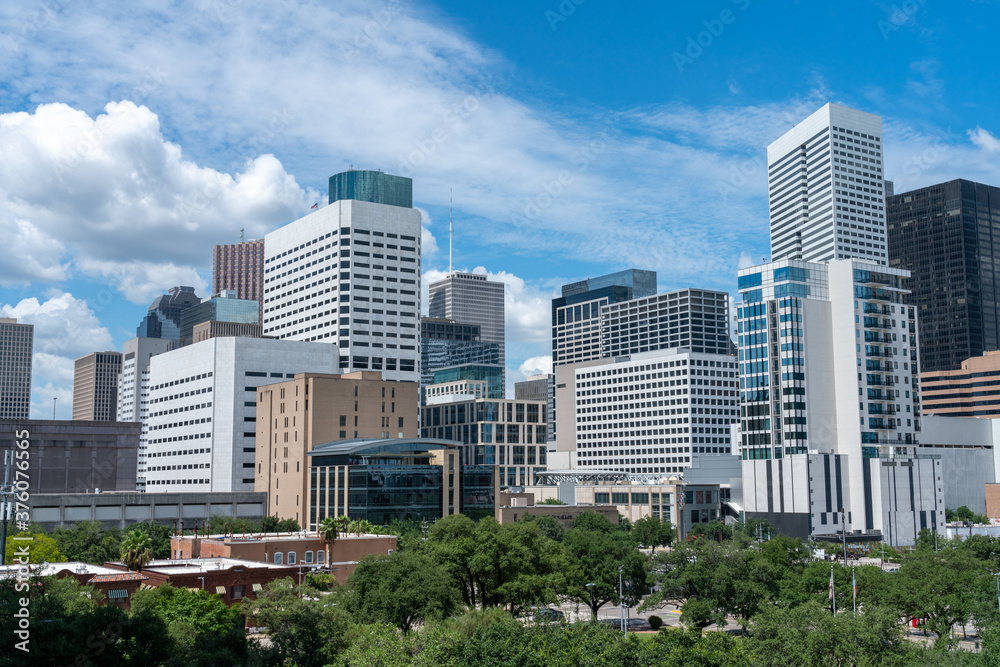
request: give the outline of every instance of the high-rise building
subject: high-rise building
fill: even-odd
[[[106,352],[95,352],[75,360],[73,394],[73,403],[72,420],[77,421],[117,421],[118,383],[122,365],[122,354],[116,351]]]
[[[464,324],[478,325],[480,329],[480,341],[488,343],[498,344],[501,365],[505,365],[505,285],[501,282],[488,280],[486,275],[457,272],[452,272],[445,278],[429,285],[429,318],[448,318]]]
[[[547,469],[547,407],[544,401],[519,401],[507,399],[474,399],[440,403],[424,406],[422,410],[422,437],[458,441],[464,444],[463,462],[474,465],[497,466],[500,487],[515,487],[535,484],[537,474]]]
[[[546,374],[542,374],[528,377],[525,381],[515,383],[515,400],[548,401],[548,389],[550,382],[550,375]]]
[[[157,297],[150,306],[147,314],[137,329],[137,338],[159,338],[174,341],[179,344],[180,338],[181,312],[200,303],[201,299],[195,295],[193,286],[176,286],[169,289],[168,294]]]
[[[379,370],[387,380],[419,381],[420,257],[421,217],[418,210],[389,203],[339,199],[265,236],[264,335],[280,339],[331,343],[339,346],[339,371],[346,372],[361,370]]]
[[[940,472],[933,462],[915,454],[920,421],[915,308],[906,304],[903,282],[908,272],[875,262],[852,259],[813,263],[788,259],[739,270],[738,338],[740,366],[744,503],[749,516],[765,517],[782,530],[802,537],[846,530],[885,535],[892,544],[910,544],[921,528],[933,528],[943,521],[943,498],[932,477]]]
[[[238,298],[236,290],[225,290],[203,301],[182,311],[180,317],[180,346],[187,345],[193,343],[193,329],[196,325],[211,321],[241,324],[259,324],[259,310],[257,301]]]
[[[1000,419],[1000,350],[986,351],[982,356],[970,358],[962,362],[960,369],[949,371],[926,371],[921,373],[920,380],[922,414],[956,417],[973,417],[991,419]]]
[[[151,492],[254,492],[258,387],[292,378],[297,374],[309,372],[334,373],[338,362],[337,348],[332,345],[297,341],[249,338],[215,338],[153,356],[149,361],[146,426],[145,489]]]
[[[480,341],[480,325],[459,323],[445,318],[425,318],[421,318],[421,387],[426,387],[434,382],[434,372],[440,369],[469,364],[481,364],[501,366],[501,358],[498,344]],[[502,398],[503,387],[499,386],[499,391]]]
[[[994,225],[1000,222],[1000,188],[959,179],[892,196],[887,201],[889,265],[908,270],[912,276],[905,284],[911,291],[907,301],[917,307],[920,319],[920,356],[923,372],[958,370],[965,360],[1000,348],[1000,237],[996,237]]]
[[[693,352],[730,355],[728,293],[698,289],[684,289],[606,305],[601,312],[601,358],[614,357],[672,348],[686,348]]]
[[[630,269],[562,286],[562,295],[552,300],[552,354],[553,366],[602,358],[601,310],[607,305],[627,301],[635,298],[651,296],[656,293],[656,272],[636,269]]]
[[[495,364],[464,364],[436,369],[433,374],[433,380],[432,385],[462,381],[483,381],[487,383],[487,397],[496,399],[504,397],[503,382],[503,367]]]
[[[344,200],[352,200],[406,208],[412,208],[412,179],[405,177],[391,175],[381,171],[357,170],[353,169],[333,175],[329,180],[329,204]]]
[[[30,411],[33,349],[33,325],[16,322],[16,318],[0,318],[0,419],[28,419]]]
[[[148,401],[149,361],[152,356],[166,352],[174,347],[174,342],[168,339],[152,338],[134,338],[123,343],[122,366],[118,381],[117,404],[117,422],[138,422],[142,424],[140,435],[136,480],[137,490],[144,491],[148,429]]]
[[[418,384],[413,382],[384,381],[380,373],[371,370],[340,375],[309,373],[299,374],[292,378],[257,389],[257,420],[255,490],[268,492],[268,514],[298,520],[303,526],[307,517],[310,467],[307,452],[324,443],[360,438],[402,438],[418,436]]]
[[[264,239],[256,239],[235,244],[217,245],[213,247],[213,273],[212,294],[218,294],[228,290],[235,290],[236,298],[257,301],[259,310],[258,323],[262,320],[263,295]]]
[[[854,257],[882,264],[888,263],[886,241],[884,176],[882,160],[881,120],[879,116],[831,103],[824,106],[767,147],[772,261],[790,259],[818,262]]]
[[[245,337],[262,338],[262,326],[257,323],[245,323],[223,322],[210,320],[195,325],[192,329],[191,342],[195,343],[218,337]]]
[[[730,425],[739,417],[737,363],[730,355],[697,353],[684,349],[663,349],[655,351],[559,366],[555,371],[556,402],[560,408],[557,417],[556,450],[575,454],[576,468],[607,470],[632,473],[680,473],[690,466],[692,454],[731,454]]]

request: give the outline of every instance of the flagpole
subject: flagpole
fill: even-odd
[[[834,574],[833,572],[834,568],[831,564],[831,570],[829,588],[829,595],[831,602],[832,608],[832,612],[835,616],[836,612],[835,592],[834,581]]]
[[[855,569],[852,565],[852,577],[853,599],[853,609],[854,615],[856,618],[857,606],[857,585],[856,580]]]

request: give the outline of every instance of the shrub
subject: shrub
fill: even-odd
[[[658,631],[663,625],[663,621],[660,617],[655,615],[651,615],[648,619],[650,625],[654,631]]]

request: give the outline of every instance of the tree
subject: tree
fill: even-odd
[[[669,546],[674,540],[674,529],[670,521],[663,522],[657,517],[649,516],[637,520],[632,527],[632,535],[638,544],[648,546],[655,553],[656,546]]]
[[[51,535],[56,542],[61,553],[70,561],[79,561],[94,564],[101,564],[118,559],[121,551],[120,545],[121,539],[120,531],[114,528],[104,530],[99,521],[80,521],[70,528],[62,527],[54,531]]]
[[[134,529],[145,533],[149,538],[151,555],[152,559],[158,559],[169,558],[171,555],[171,550],[170,541],[174,531],[172,526],[164,525],[152,521],[135,525]]]
[[[921,619],[926,628],[938,634],[936,645],[941,646],[951,643],[951,630],[954,625],[967,622],[976,608],[977,593],[987,588],[985,564],[974,556],[971,551],[949,542],[935,552],[925,549],[913,552],[904,559],[898,572],[893,575],[895,584],[891,592],[891,602],[911,619]]]
[[[137,529],[134,529],[128,533],[122,541],[120,558],[122,563],[130,570],[134,570],[139,571],[152,560],[152,542],[147,533]]]
[[[557,498],[547,498],[536,504],[540,505],[566,505],[568,504]]]
[[[321,667],[335,662],[337,658],[348,646],[349,617],[343,606],[343,598],[334,594],[322,596],[317,592],[304,587],[302,596],[291,579],[287,578],[266,584],[255,599],[245,598],[241,605],[241,611],[256,627],[266,627],[271,646],[262,650],[263,664],[284,665],[297,665],[301,667]]]
[[[570,567],[567,577],[567,594],[591,609],[591,619],[595,618],[600,608],[610,602],[619,603],[621,599],[619,592],[619,571],[622,575],[621,581],[625,602],[634,607],[648,590],[648,559],[636,549],[634,542],[622,532],[611,533],[571,527],[566,533],[564,541]]]
[[[18,564],[18,559],[25,559],[24,549],[27,550],[27,563],[34,565],[40,565],[46,562],[50,563],[63,562],[67,560],[58,547],[56,540],[42,532],[32,532],[22,531],[13,536],[8,535],[5,553],[5,564]]]
[[[549,515],[539,515],[528,513],[523,515],[519,521],[526,522],[535,522],[545,536],[558,542],[563,540],[564,535],[564,530],[559,520],[553,516]]]
[[[371,556],[363,558],[349,578],[350,590],[347,599],[348,607],[356,617],[367,622],[384,622],[396,626],[404,633],[409,633],[414,624],[430,619],[449,616],[456,611],[460,603],[460,594],[446,568],[424,554],[411,551],[384,556]]]
[[[416,544],[423,544],[435,561],[445,566],[458,587],[464,604],[474,608],[481,602],[478,595],[477,574],[473,569],[472,560],[476,552],[476,524],[464,514],[454,514],[436,521],[429,529],[426,543],[421,543],[418,539]]]
[[[301,530],[301,527],[297,520],[289,518],[290,519],[283,519],[279,521],[277,528],[279,532],[297,532]]]
[[[608,533],[616,531],[623,530],[621,524],[617,525],[613,524],[605,515],[592,511],[586,511],[575,518],[571,524],[571,529],[580,529],[584,530]]]
[[[327,559],[327,567],[332,568],[332,546],[339,536],[339,524],[335,518],[328,516],[320,523],[318,532],[321,540],[325,546]]]

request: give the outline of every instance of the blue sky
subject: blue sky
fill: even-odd
[[[692,286],[734,290],[736,268],[768,255],[765,146],[828,100],[880,114],[884,120],[886,173],[899,191],[959,177],[1000,185],[1000,117],[994,77],[1000,8],[996,2],[763,2],[748,0],[630,5],[596,0],[405,3],[389,1],[320,3],[201,0],[188,2],[80,3],[53,1],[0,7],[0,242],[9,253],[0,266],[0,313],[37,324],[33,417],[48,416],[56,396],[59,417],[70,416],[73,359],[94,350],[119,348],[133,333],[150,300],[173,284],[190,284],[208,296],[212,244],[237,241],[241,226],[254,238],[300,216],[324,196],[328,176],[353,165],[412,176],[415,203],[424,213],[424,272],[432,280],[447,269],[448,189],[454,190],[456,268],[485,271],[508,283],[508,364],[512,380],[548,367],[548,301],[564,282],[634,266],[658,270],[661,290]]]

